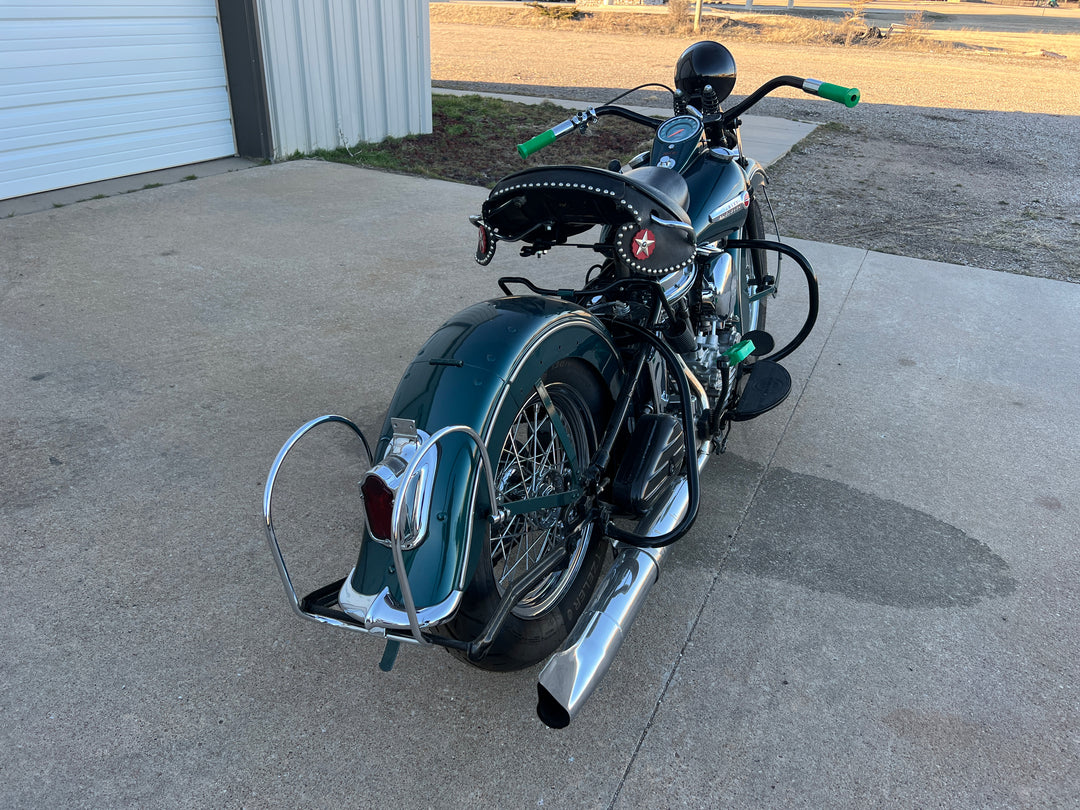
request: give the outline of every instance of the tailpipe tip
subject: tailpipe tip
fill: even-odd
[[[566,728],[569,724],[571,719],[568,710],[559,703],[543,685],[537,684],[538,693],[537,714],[542,722],[550,728],[559,729]]]

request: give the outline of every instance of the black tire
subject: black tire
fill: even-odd
[[[599,525],[588,525],[573,538],[570,563],[529,592],[513,611],[487,655],[479,661],[470,660],[462,651],[451,652],[471,664],[487,670],[508,671],[532,666],[554,652],[570,632],[587,603],[603,570],[604,550]],[[493,530],[485,530],[484,549],[459,611],[445,629],[454,638],[466,641],[476,638],[498,605],[508,584],[546,551],[565,540],[558,520],[561,508],[520,515]],[[496,470],[496,488],[501,499],[516,500],[529,494],[551,494],[570,485],[565,471],[563,446],[555,436],[539,397],[535,392],[510,421],[508,431],[492,440],[492,446],[502,446]],[[607,402],[602,388],[590,369],[577,362],[559,361],[542,376],[545,387],[570,436],[580,468],[584,470],[597,446],[598,425],[603,426]],[[541,452],[526,453],[527,445]]]
[[[746,251],[750,264],[750,270],[749,277],[751,281],[747,292],[751,294],[760,288],[760,284],[755,284],[754,280],[761,280],[768,275],[768,263],[767,250],[757,248]],[[745,239],[765,239],[765,234],[763,220],[760,204],[756,198],[752,198],[748,210],[745,225]],[[754,303],[758,312],[757,321],[753,328],[763,331],[766,329],[766,320],[768,296]]]

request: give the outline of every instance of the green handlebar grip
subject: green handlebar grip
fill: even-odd
[[[517,146],[517,150],[521,158],[525,159],[536,152],[552,143],[556,140],[556,134],[552,128],[542,133]]]
[[[860,101],[860,91],[856,88],[848,88],[838,85],[822,82],[817,91],[817,95],[826,99],[841,103],[850,108],[855,106]]]

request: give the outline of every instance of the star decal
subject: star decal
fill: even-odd
[[[632,249],[635,257],[640,260],[647,260],[651,255],[655,246],[655,238],[653,233],[647,229],[642,229],[635,234],[632,241]]]

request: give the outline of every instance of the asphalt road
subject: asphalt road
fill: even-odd
[[[870,24],[885,28],[894,23],[904,23],[907,16],[915,12],[922,11],[926,22],[931,29],[1023,33],[1044,32],[1065,34],[1080,33],[1080,8],[1075,4],[1054,9],[1044,6],[1008,6],[989,3],[927,2],[896,3],[871,0],[865,7],[864,15]],[[851,12],[851,4],[798,0],[793,9],[788,9],[786,0],[754,1],[751,11],[758,13],[778,13],[842,18]],[[746,3],[712,3],[706,7],[725,13],[746,11]]]

